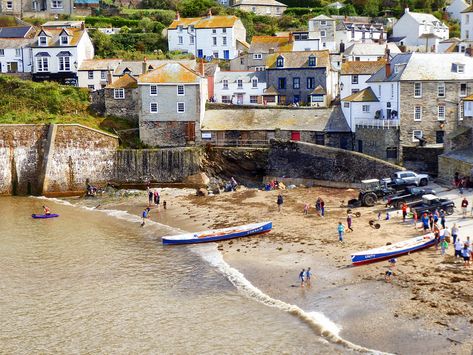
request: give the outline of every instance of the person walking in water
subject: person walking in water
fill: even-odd
[[[148,207],[144,209],[142,213],[142,222],[141,226],[142,228],[145,224],[145,220],[149,218],[149,216],[150,208]]]
[[[343,236],[345,231],[344,224],[343,226],[342,222],[339,222],[337,230],[338,230],[339,240],[340,243],[343,243]]]
[[[311,284],[311,278],[312,274],[311,269],[312,268],[308,267],[305,273],[305,278],[307,286],[310,286]]]
[[[304,283],[305,269],[302,269],[299,275],[299,278],[301,283],[301,287],[304,287]]]
[[[278,194],[277,199],[278,212],[281,212],[281,210],[283,202],[283,196],[280,194]]]
[[[152,190],[150,188],[148,191],[148,207],[150,207],[152,205],[153,201],[153,199],[154,195]]]

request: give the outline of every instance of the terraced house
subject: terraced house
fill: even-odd
[[[275,53],[268,55],[266,62],[267,71],[267,91],[274,92],[277,97],[277,101],[281,104],[291,104],[308,105],[316,107],[328,107],[334,97],[337,74],[332,70],[328,50],[322,51],[286,52]]]
[[[207,86],[207,81],[202,75],[180,63],[167,63],[142,75],[138,79],[140,112],[139,113],[139,129],[140,139],[149,146],[179,146],[192,145],[201,141],[200,124],[204,114],[208,91]]]

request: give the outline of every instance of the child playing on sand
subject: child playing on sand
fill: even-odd
[[[392,279],[393,273],[391,270],[387,270],[385,274],[385,281],[391,283]]]
[[[464,266],[470,266],[471,252],[471,251],[466,243],[465,244],[462,250],[462,255],[464,262]]]
[[[446,251],[448,248],[448,243],[445,238],[440,242],[441,250],[441,255],[444,256],[446,252]]]
[[[145,220],[149,218],[149,216],[150,208],[148,207],[144,209],[142,213],[142,222],[141,226],[142,228],[145,224]]]
[[[299,275],[299,278],[301,282],[301,287],[304,287],[304,283],[305,269],[302,269],[302,270]]]
[[[396,267],[397,260],[396,258],[392,258],[387,261],[390,263],[390,268],[392,269]]]
[[[343,243],[343,236],[345,231],[344,224],[343,226],[342,222],[339,222],[337,229],[338,230],[339,240],[340,243]]]
[[[309,204],[307,203],[305,203],[304,208],[304,215],[308,215],[309,208]]]
[[[305,277],[307,286],[310,286],[311,284],[311,278],[312,274],[311,269],[309,266],[305,273]]]

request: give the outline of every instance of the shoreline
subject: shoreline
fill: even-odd
[[[193,190],[176,192],[172,189],[160,189],[161,201],[167,200],[168,210],[152,208],[151,215],[152,220],[172,227],[191,232],[212,228],[217,228],[269,219],[273,219],[274,229],[269,234],[220,242],[217,247],[224,259],[230,266],[240,271],[256,287],[271,297],[300,307],[307,312],[320,312],[341,328],[340,336],[346,340],[367,348],[396,353],[426,353],[443,351],[469,354],[473,348],[471,336],[473,319],[473,308],[463,315],[457,307],[446,307],[444,300],[438,300],[437,304],[432,304],[432,295],[435,282],[429,280],[439,270],[427,270],[432,262],[437,262],[440,258],[433,248],[399,258],[392,284],[384,282],[384,273],[387,269],[387,261],[358,267],[348,267],[350,252],[383,245],[388,241],[401,240],[403,234],[419,235],[411,225],[402,224],[395,212],[390,222],[381,221],[382,227],[379,231],[371,229],[366,221],[376,215],[374,209],[362,208],[362,217],[354,219],[354,232],[346,234],[346,244],[338,245],[335,228],[338,220],[343,221],[345,211],[337,205],[341,199],[348,200],[353,191],[322,188],[298,189],[283,191],[285,201],[282,213],[277,213],[275,201],[278,191],[266,192],[246,189],[214,196],[200,197],[189,195]],[[147,201],[144,193],[137,193],[137,196],[108,202],[98,208],[120,209],[139,216]],[[309,216],[304,217],[302,211],[304,202],[313,202],[319,194],[327,203],[327,217],[323,219],[314,216],[313,207]],[[310,288],[300,288],[297,277],[300,268],[312,267],[315,277]]]

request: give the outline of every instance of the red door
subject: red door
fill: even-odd
[[[291,134],[291,140],[296,141],[300,141],[300,132],[298,131],[292,131]]]

